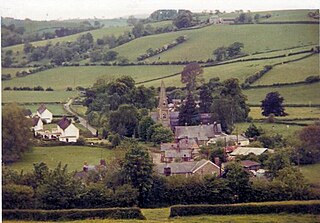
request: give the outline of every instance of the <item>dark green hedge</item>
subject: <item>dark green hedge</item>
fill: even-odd
[[[2,210],[2,218],[5,220],[21,220],[44,221],[51,221],[72,220],[76,220],[92,218],[96,218],[103,219],[107,218],[116,219],[145,219],[141,212],[140,208],[108,208],[106,209],[81,209],[59,210]]]
[[[313,201],[295,201],[273,202],[251,203],[236,204],[222,205],[178,205],[170,207],[170,217],[182,216],[203,215],[220,215],[243,214],[260,214],[279,213],[284,212],[289,213],[316,214],[320,214],[320,200]]]

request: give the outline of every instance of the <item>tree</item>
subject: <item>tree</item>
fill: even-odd
[[[249,127],[247,129],[245,133],[246,136],[250,138],[252,138],[260,136],[262,134],[262,130],[261,128],[257,128],[252,122]]]
[[[226,49],[228,54],[228,57],[233,57],[239,55],[241,51],[241,48],[245,47],[244,46],[244,44],[239,42],[235,42],[232,44]]]
[[[192,14],[187,12],[183,13],[182,13],[177,16],[173,21],[173,25],[174,25],[179,29],[183,28],[187,28],[193,25],[193,21]]]
[[[309,126],[305,127],[299,132],[298,136],[300,140],[300,145],[295,145],[299,148],[297,152],[298,154],[296,158],[300,160],[298,162],[305,164],[314,163],[319,161],[320,159],[320,125],[318,124],[314,124]]]
[[[146,116],[142,117],[142,118],[139,123],[138,131],[140,139],[143,139],[141,140],[146,141],[147,139],[147,131],[150,127],[151,126],[155,124],[155,123],[151,117],[149,116]]]
[[[196,108],[196,104],[192,94],[190,92],[187,96],[186,102],[181,107],[178,118],[179,120],[179,125],[187,125],[189,126],[196,125],[200,124],[200,115],[198,109]]]
[[[273,114],[276,116],[285,116],[289,114],[285,113],[285,109],[282,103],[283,103],[284,99],[278,92],[271,92],[266,95],[265,99],[260,102],[262,102],[261,107],[262,111],[262,115],[267,116],[271,115],[269,114]]]
[[[169,128],[163,127],[157,127],[156,129],[155,127],[153,134],[151,136],[151,141],[152,141],[157,144],[169,142],[172,142],[173,138],[173,133]]]
[[[144,35],[144,25],[140,22],[136,24],[135,24],[132,30],[132,32],[136,39],[137,38],[138,38]]]
[[[242,13],[235,19],[235,23],[252,23],[252,18],[250,14],[248,13]]]
[[[270,155],[270,156],[266,162],[265,164],[268,170],[272,177],[274,177],[278,175],[278,171],[286,167],[289,167],[291,163],[290,159],[290,155],[289,150],[283,149],[281,149]]]
[[[197,82],[203,82],[202,73],[203,75],[203,70],[201,66],[197,63],[196,62],[186,65],[181,73],[181,82],[187,85],[186,86],[186,87],[189,92],[193,92],[196,88],[197,86]]]
[[[217,48],[215,51],[214,49],[213,55],[215,56],[215,60],[217,61],[221,61],[226,59],[227,55],[227,48],[225,47],[221,47]]]
[[[29,150],[31,145],[32,134],[31,129],[32,123],[31,125],[31,120],[26,118],[23,113],[21,109],[15,104],[8,104],[3,107],[2,118],[2,159],[4,163],[9,163],[14,162],[20,159],[23,153]]]
[[[128,25],[132,25],[133,26],[137,24],[138,23],[138,19],[136,18],[132,15],[130,15],[127,20]]]
[[[119,52],[113,51],[108,51],[103,57],[103,61],[112,61],[116,60],[118,53]]]
[[[256,23],[258,23],[260,19],[260,14],[255,14],[254,19]]]
[[[31,53],[34,48],[35,48],[31,43],[27,42],[23,44],[25,45],[24,46],[23,50],[27,55],[27,53]]]
[[[210,89],[207,85],[202,85],[200,89],[200,112],[203,113],[207,113],[211,112],[211,107],[213,103],[213,99],[211,90]]]
[[[138,200],[139,206],[143,206],[146,202],[145,198],[146,199],[151,188],[153,183],[152,180],[153,165],[148,152],[141,147],[136,145],[132,145],[132,148],[126,153],[124,162],[122,168],[127,181],[135,188],[137,188],[139,192]]]

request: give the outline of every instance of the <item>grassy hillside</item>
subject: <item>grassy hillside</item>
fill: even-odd
[[[315,84],[306,85],[290,86],[278,88],[276,87],[264,88],[244,90],[244,95],[245,93],[248,97],[248,103],[253,104],[261,104],[261,100],[265,99],[266,94],[270,92],[277,91],[283,96],[285,100],[284,103],[287,104],[302,104],[306,105],[313,104],[320,104],[320,83],[313,83]]]
[[[288,113],[288,116],[280,117],[275,117],[280,120],[285,119],[294,119],[305,118],[320,119],[320,108],[318,107],[286,107],[285,110],[286,113]],[[253,118],[254,119],[258,119],[265,118],[267,117],[262,116],[261,112],[262,112],[260,107],[250,107],[250,111],[249,116]]]
[[[269,22],[288,21],[317,21],[317,20],[310,17],[308,15],[309,12],[313,12],[316,10],[308,10],[302,9],[300,10],[285,10],[271,11],[267,11],[261,12],[251,13],[254,15],[257,13],[257,14],[264,15],[268,13],[271,14],[271,17],[267,19],[262,19],[259,21],[264,22]]]
[[[63,103],[67,101],[67,99],[73,97],[77,95],[77,92],[73,91],[2,91],[2,103],[16,102],[19,103],[42,103],[59,102]]]
[[[61,146],[57,147],[35,147],[31,152],[27,152],[20,161],[16,162],[10,166],[12,169],[20,171],[23,170],[26,172],[33,170],[33,163],[40,162],[45,162],[51,169],[56,167],[60,161],[63,165],[68,163],[68,170],[71,172],[75,170],[81,171],[83,164],[86,160],[89,165],[95,165],[99,164],[101,158],[109,162],[113,154],[112,150],[102,148],[79,146]]]
[[[262,25],[257,24],[253,25],[240,25],[210,26],[202,29],[182,31],[157,35],[149,36],[137,39],[127,44],[120,46],[114,49],[122,56],[124,56],[134,61],[140,55],[146,52],[147,49],[151,48],[155,49],[171,42],[179,36],[186,35],[188,39],[186,42],[171,49],[152,58],[149,58],[150,61],[156,60],[160,57],[160,61],[198,60],[205,60],[212,57],[212,54],[215,49],[222,46],[227,46],[237,41],[244,43],[244,51],[248,53],[263,52],[278,49],[283,49],[298,46],[313,44],[317,44],[319,41],[319,27],[316,25],[300,25],[296,24],[286,25]]]
[[[319,61],[319,54],[316,54],[311,57],[295,62],[274,67],[271,71],[266,74],[252,85],[269,85],[275,83],[288,83],[300,81],[304,81],[306,77],[313,75],[319,75],[319,66],[320,68]]]
[[[61,104],[46,104],[46,108],[47,107],[49,111],[53,113],[53,115],[65,115],[68,113],[63,109],[63,105]],[[39,108],[40,104],[36,104],[32,105],[24,105],[24,107],[31,110],[33,112],[31,113],[36,113],[37,109]]]

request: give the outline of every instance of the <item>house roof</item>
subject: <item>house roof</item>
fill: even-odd
[[[71,124],[71,120],[70,120],[66,117],[65,116],[57,123],[60,128],[64,130]]]
[[[32,113],[30,109],[23,109],[22,111],[25,117],[26,116],[32,116]]]
[[[40,119],[40,117],[38,116],[34,116],[32,119],[32,125],[33,127],[37,125]]]
[[[189,126],[176,126],[175,129],[175,138],[177,139],[181,139],[186,137],[201,140],[209,140],[209,138],[213,138],[215,135],[214,129],[214,125],[210,125]]]
[[[268,148],[261,148],[245,147],[239,147],[233,151],[230,155],[232,156],[241,155],[250,155],[248,154],[252,153],[256,155],[260,155],[268,150]]]
[[[191,158],[192,156],[192,151],[190,149],[178,150],[174,149],[170,149],[165,151],[165,157],[168,158],[181,158],[186,157]]]
[[[43,104],[41,104],[37,111],[41,114],[47,109],[45,105]]]
[[[216,165],[212,163],[213,162],[203,159],[199,161],[186,162],[176,163],[167,163],[169,164],[164,163],[156,164],[155,168],[159,174],[164,174],[164,168],[166,167],[170,167],[171,169],[171,173],[174,174],[182,174],[193,173],[203,166],[206,162],[209,162],[213,164],[214,165]],[[219,168],[218,166],[215,167]]]
[[[259,163],[254,161],[248,160],[244,160],[240,162],[241,166],[248,168],[254,166],[262,165]]]

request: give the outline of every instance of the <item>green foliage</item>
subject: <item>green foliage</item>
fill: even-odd
[[[320,201],[287,201],[285,202],[276,202],[254,203],[239,204],[225,205],[178,205],[171,207],[170,213],[170,217],[182,216],[203,215],[217,215],[254,214],[280,213],[282,212],[289,213],[300,213],[304,214],[308,213],[319,214]]]
[[[192,14],[187,12],[186,13],[182,13],[177,16],[173,21],[173,24],[179,29],[183,28],[187,28],[193,26],[193,21]]]
[[[2,186],[2,205],[3,209],[25,209],[34,206],[34,191],[32,187],[23,185],[11,184],[6,184]]]
[[[114,135],[113,136],[111,141],[112,147],[118,147],[116,146],[120,145],[121,141],[121,138],[119,134],[117,133]]]
[[[189,92],[193,92],[196,89],[198,82],[203,82],[202,73],[203,75],[203,70],[199,64],[197,63],[191,63],[187,65],[186,65],[181,73],[181,82],[185,84],[186,84],[186,88]]]
[[[142,139],[144,141],[148,140],[147,139],[147,131],[151,126],[155,124],[155,123],[150,116],[146,116],[142,117],[142,118],[139,123],[138,130],[139,135],[140,139]]]
[[[262,115],[267,116],[271,115],[269,114],[273,114],[276,116],[284,116],[289,115],[283,110],[285,110],[283,105],[282,104],[284,100],[284,98],[277,92],[271,92],[267,94],[265,98],[262,102],[261,107],[262,111]]]
[[[296,158],[302,163],[306,163],[306,164],[310,163],[314,163],[320,160],[320,125],[315,124],[303,128],[299,133],[299,138],[301,142],[301,145],[297,145],[299,149],[298,150],[299,156]]]
[[[184,125],[193,126],[191,125],[196,125],[200,124],[200,115],[198,109],[196,108],[196,104],[193,96],[191,92],[189,92],[187,96],[185,104],[182,104],[181,108],[180,109],[178,118],[179,120],[179,125],[183,126]]]
[[[210,89],[207,85],[202,85],[200,88],[200,112],[203,113],[210,113],[211,111],[211,107],[213,103],[213,99],[211,90]]]
[[[291,162],[290,157],[290,152],[289,150],[281,149],[270,155],[270,156],[266,162],[266,166],[270,174],[274,177],[278,175],[278,171],[285,168],[290,166]]]
[[[156,144],[164,143],[168,142],[172,142],[174,137],[173,136],[173,131],[172,133],[171,129],[164,127],[159,127],[155,128],[152,135],[151,136],[151,141],[155,143]]]
[[[140,209],[135,207],[131,208],[115,208],[93,209],[82,209],[60,210],[3,210],[3,219],[8,220],[18,220],[41,221],[52,221],[73,220],[77,220],[93,218],[98,218],[103,219],[107,218],[114,219],[146,219],[142,214]]]
[[[22,157],[23,153],[29,150],[31,145],[32,133],[30,129],[32,125],[30,119],[27,119],[24,115],[21,108],[20,108],[15,104],[8,104],[3,107],[2,118],[2,159],[4,163],[9,163],[14,162],[18,160]]]
[[[247,129],[245,133],[246,136],[250,138],[252,138],[260,136],[263,132],[264,131],[260,128],[258,128],[252,123]]]

